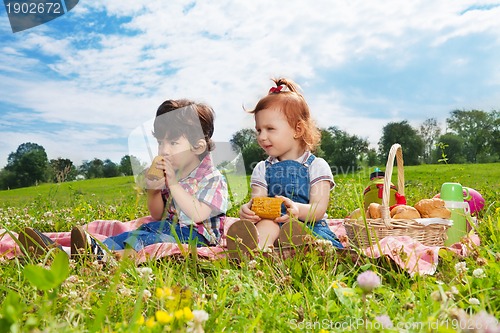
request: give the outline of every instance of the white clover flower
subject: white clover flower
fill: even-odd
[[[143,292],[143,299],[146,300],[150,298],[152,294],[151,293],[149,290],[145,289]]]
[[[450,292],[455,295],[458,295],[459,293],[458,288],[457,290],[456,286],[452,286],[450,289]]]
[[[193,316],[193,321],[197,322],[202,323],[208,320],[209,316],[209,314],[204,310],[193,310],[192,313],[194,317]]]
[[[381,324],[382,326],[382,328],[391,328],[394,326],[389,316],[384,314],[385,315],[380,315],[375,317],[375,320]]]
[[[468,302],[470,303],[468,304],[475,305],[480,305],[480,301],[477,298],[471,297]]]
[[[486,277],[486,275],[483,269],[479,268],[476,269],[472,272],[474,273],[472,273],[475,278],[482,278]]]
[[[459,274],[464,274],[466,273],[468,269],[465,262],[460,262],[455,265],[455,271]]]
[[[124,296],[128,297],[126,296],[131,296],[132,294],[132,290],[124,286],[121,286],[118,290],[118,293],[119,291],[120,295]]]
[[[255,269],[257,265],[257,261],[256,260],[252,260],[248,262],[248,268],[251,269]]]
[[[381,285],[381,279],[375,272],[368,270],[359,275],[357,278],[357,281],[360,288],[365,292],[370,292]]]

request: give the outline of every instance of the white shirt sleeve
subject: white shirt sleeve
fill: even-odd
[[[252,173],[250,181],[250,186],[254,185],[262,187],[266,189],[268,188],[268,186],[265,175],[266,174],[266,170],[265,161],[260,161],[255,167]]]
[[[310,184],[311,187],[318,182],[323,181],[328,181],[330,184],[330,190],[334,189],[335,184],[330,166],[328,164],[323,158],[316,157],[309,168]]]

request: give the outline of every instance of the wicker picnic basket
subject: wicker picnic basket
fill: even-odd
[[[402,149],[399,144],[394,144],[391,148],[389,154],[385,172],[383,193],[382,197],[381,218],[364,220],[364,218],[356,219],[345,218],[344,224],[349,241],[360,248],[366,248],[375,244],[387,236],[409,236],[428,246],[443,246],[447,237],[446,232],[449,225],[439,224],[431,224],[425,225],[412,219],[391,219],[390,214],[389,200],[391,180],[395,156],[397,163],[398,185],[397,189],[399,194],[404,195],[404,171]]]

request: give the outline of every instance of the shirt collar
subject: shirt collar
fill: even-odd
[[[307,160],[311,154],[311,152],[309,151],[304,151],[306,152],[294,161],[296,161],[302,164],[304,164]],[[275,157],[269,156],[267,159],[267,161],[271,164],[275,164],[273,163],[281,162]]]
[[[199,165],[186,177],[181,180],[184,180],[190,178],[197,179],[195,180],[200,180],[204,178],[207,175],[211,173],[213,169],[213,165],[212,161],[211,156],[210,154],[207,154],[201,161]]]

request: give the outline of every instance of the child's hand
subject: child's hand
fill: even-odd
[[[251,210],[252,200],[248,201],[250,202],[244,204],[240,207],[240,211],[239,214],[241,219],[246,219],[251,221],[255,223],[259,222],[262,219],[258,216]]]
[[[168,187],[177,184],[178,182],[175,171],[171,163],[168,159],[165,159],[157,163],[156,167],[163,170],[164,172],[165,177],[163,180],[163,184],[167,186]]]
[[[162,190],[165,186],[165,178],[158,179],[154,180],[148,179],[146,177],[146,189],[151,190]]]
[[[295,202],[288,198],[283,196],[276,196],[276,198],[280,198],[282,199],[284,204],[287,208],[287,210],[288,214],[282,215],[282,216],[275,219],[274,222],[279,223],[283,223],[289,221],[291,215],[292,216],[298,216],[299,212],[299,208],[297,204]]]

